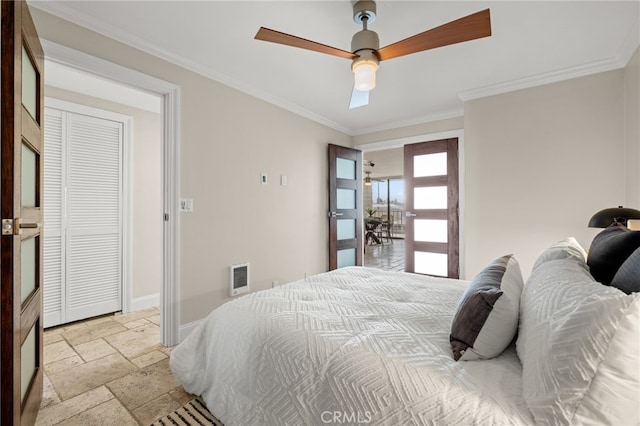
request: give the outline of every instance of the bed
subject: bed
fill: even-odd
[[[452,326],[461,316],[462,306],[478,277],[471,282],[359,267],[344,268],[235,299],[214,310],[171,354],[170,364],[177,381],[189,392],[201,396],[212,413],[226,425],[288,425],[345,424],[395,425],[462,424],[600,424],[637,424],[640,418],[638,411],[638,325],[640,321],[640,302],[636,293],[627,294],[594,281],[589,275],[584,252],[573,239],[553,245],[540,256],[530,279],[510,301],[517,306],[513,335],[501,336],[504,348],[485,356],[478,340],[466,349],[472,360],[454,360]],[[496,314],[498,303],[489,308],[493,331],[506,321]],[[579,322],[596,315],[606,319],[605,325],[589,320],[587,326]],[[563,312],[556,319],[549,309]],[[576,303],[563,299],[568,292]],[[518,307],[530,301],[530,309]],[[503,273],[502,286],[510,272]]]

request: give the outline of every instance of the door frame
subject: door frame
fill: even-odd
[[[161,295],[161,307],[160,323],[161,345],[173,346],[179,343],[179,324],[180,252],[179,248],[180,226],[178,206],[180,182],[180,87],[174,84],[140,72],[76,50],[46,39],[41,39],[46,59],[56,63],[118,82],[159,95],[162,100],[162,148],[163,152],[162,165],[164,222],[163,231],[163,281]]]
[[[459,263],[460,279],[466,279],[465,261],[466,259],[465,243],[466,239],[465,226],[466,222],[465,217],[466,210],[465,205],[466,194],[465,193],[464,142],[464,129],[456,129],[448,131],[422,134],[408,137],[393,139],[388,139],[372,143],[356,145],[353,148],[361,150],[365,154],[369,152],[398,148],[402,148],[408,144],[427,142],[443,139],[458,138],[458,176],[459,186],[458,190],[459,200]]]

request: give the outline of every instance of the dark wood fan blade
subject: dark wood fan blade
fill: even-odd
[[[422,51],[459,43],[489,36],[491,35],[490,10],[486,9],[421,33],[384,47],[377,51],[380,60],[386,60]]]
[[[352,59],[358,56],[354,53],[319,43],[295,36],[270,29],[261,27],[255,36],[255,39],[276,43],[309,50],[349,59]]]

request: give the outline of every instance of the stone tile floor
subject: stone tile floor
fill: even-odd
[[[90,426],[95,425],[147,425],[177,409],[194,397],[176,384],[169,367],[169,355],[172,349],[160,345],[159,321],[160,313],[158,307],[132,313],[109,315],[48,329],[44,333],[44,389],[43,398],[36,425]]]
[[[363,262],[364,266],[377,268],[389,271],[404,271],[404,261],[405,255],[404,248],[405,246],[404,239],[395,239],[395,238],[390,241],[384,239],[382,244],[366,245]]]

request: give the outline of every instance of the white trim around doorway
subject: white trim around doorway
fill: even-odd
[[[164,208],[163,247],[163,280],[160,301],[161,319],[160,323],[161,345],[172,346],[179,343],[179,234],[180,230],[178,211],[180,164],[180,87],[174,84],[73,49],[45,39],[41,39],[46,59],[88,73],[156,94],[161,97],[162,107],[161,117],[162,125],[163,167],[163,204]],[[126,306],[131,307],[134,303],[128,299]]]

